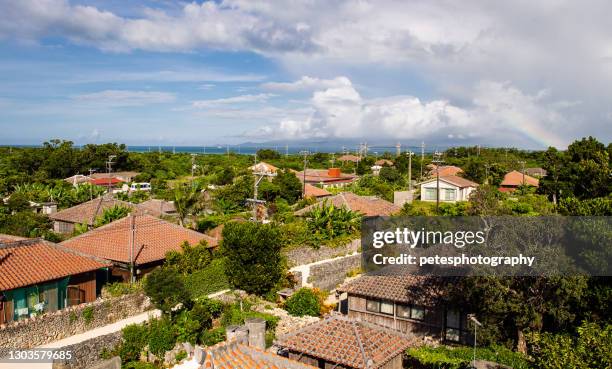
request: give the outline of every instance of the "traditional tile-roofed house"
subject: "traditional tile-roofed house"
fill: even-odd
[[[537,167],[535,168],[526,168],[525,170],[525,174],[536,178],[541,178],[546,176],[547,175],[547,171],[546,170],[542,168]]]
[[[279,338],[275,343],[288,352],[289,358],[321,368],[372,369],[382,368],[387,369],[401,369],[404,351],[415,344],[415,340],[398,332],[374,325],[366,322],[353,320],[340,316],[333,316],[327,319],[304,327]]]
[[[517,189],[523,185],[538,187],[539,185],[539,181],[538,179],[522,173],[515,170],[510,172],[505,175],[503,181],[501,182],[499,190],[503,192],[511,192]]]
[[[183,242],[187,241],[191,245],[197,244],[204,239],[210,247],[217,247],[218,241],[214,238],[206,235],[157,218],[149,215],[142,215],[138,216],[129,216],[62,242],[61,245],[77,251],[111,261],[114,266],[112,274],[129,281],[130,265],[133,261],[135,274],[141,275],[162,264],[168,251],[174,250],[179,251]],[[132,243],[132,233],[134,238]]]
[[[305,186],[305,198],[322,198],[327,197],[333,195],[328,191],[326,190],[307,183]]]
[[[0,235],[0,298],[0,324],[36,314],[57,310],[68,306],[96,300],[96,272],[112,265],[105,260],[85,255],[81,253],[41,239],[29,239],[4,235]]]
[[[86,224],[92,227],[97,218],[103,214],[105,209],[111,208],[115,206],[121,206],[131,208],[138,214],[139,210],[134,204],[108,197],[103,196],[72,207],[60,211],[49,215],[49,217],[54,223],[54,231],[59,233],[68,234],[73,233],[74,231],[75,224]]]
[[[440,194],[439,192],[441,202],[450,202],[465,201],[469,200],[470,195],[478,186],[478,184],[462,177],[450,175],[452,176],[440,176]],[[435,177],[420,183],[421,199],[423,201],[436,201],[437,185],[437,178]]]
[[[394,164],[391,160],[385,159],[379,159],[373,164],[380,166],[393,166]]]
[[[346,154],[341,156],[337,159],[337,160],[344,163],[345,162],[351,162],[356,163],[360,161],[361,160],[358,156],[350,154]]]
[[[203,356],[205,356],[203,364],[199,367],[210,369],[236,369],[240,368],[257,369],[315,369],[316,367],[300,363],[300,362],[265,351],[254,347],[234,342],[230,343],[225,342],[214,346],[206,348],[204,350]]]
[[[64,181],[65,181],[74,186],[76,186],[80,184],[89,182],[94,178],[85,175],[77,174],[70,177],[64,179]]]
[[[151,215],[158,217],[165,216],[173,216],[177,214],[175,205],[173,201],[168,201],[160,199],[151,199],[136,205],[143,213]]]
[[[444,301],[444,286],[447,281],[441,278],[436,277],[399,274],[401,275],[365,275],[338,288],[337,292],[341,300],[341,304],[350,319],[366,321],[404,333],[432,335],[444,340],[456,342],[469,342],[470,336],[467,327],[467,316],[461,309],[447,306]]]
[[[463,172],[464,171],[460,168],[456,166],[448,165],[450,166],[440,166],[439,169],[439,176],[457,176],[458,174]],[[433,165],[433,167],[428,174],[428,176],[433,177],[437,176],[437,166]]]
[[[112,172],[110,176],[116,178],[124,182],[131,182],[135,179],[134,178],[140,174],[139,172],[129,171],[121,171],[117,172]],[[107,173],[94,173],[90,176],[94,179],[108,179],[109,175],[109,174]]]
[[[388,216],[398,212],[402,209],[392,203],[374,196],[362,196],[349,192],[342,192],[299,210],[294,213],[296,215],[303,216],[310,212],[315,207],[321,206],[325,203],[332,204],[337,207],[343,207],[361,214],[365,216]]]
[[[355,181],[358,177],[352,174],[342,173],[339,168],[331,168],[327,169],[307,169],[304,177],[304,171],[294,172],[300,181],[308,184],[319,185],[324,188],[331,187],[342,187]]]
[[[114,177],[109,177],[103,178],[105,177],[101,178],[94,178],[89,181],[90,184],[100,186],[106,187],[110,187],[112,188],[117,187],[123,183],[124,181],[118,178]]]
[[[278,168],[273,165],[264,162],[260,162],[248,168],[254,173],[263,173],[269,175],[275,175],[278,170]]]

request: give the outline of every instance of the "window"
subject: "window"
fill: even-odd
[[[398,304],[397,307],[397,316],[403,318],[410,318],[410,306],[408,305],[404,305]]]
[[[444,196],[444,200],[451,201],[455,201],[456,199],[456,189],[445,189]]]
[[[380,309],[380,302],[376,300],[369,300],[369,298],[366,302],[366,310],[370,312],[374,312],[378,313]]]
[[[425,200],[435,200],[436,198],[436,188],[425,188]]]
[[[384,301],[380,303],[380,311],[382,314],[393,315],[394,307],[394,306],[393,302],[389,301]]]
[[[446,339],[450,341],[459,342],[461,334],[462,326],[461,315],[459,311],[455,310],[448,310],[446,314]]]
[[[412,305],[411,310],[410,317],[413,319],[418,320],[422,320],[424,319],[425,311],[423,307],[421,306]]]

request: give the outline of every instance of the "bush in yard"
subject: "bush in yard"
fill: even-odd
[[[149,321],[149,328],[148,345],[149,351],[159,358],[163,360],[163,356],[165,352],[172,349],[176,342],[176,337],[174,332],[174,328],[170,319],[166,317],[163,317],[159,319],[154,319]]]
[[[296,316],[302,316],[306,315],[313,316],[320,316],[321,305],[319,297],[312,289],[306,288],[301,288],[292,295],[285,303],[285,308],[289,314]]]
[[[226,340],[226,333],[224,327],[219,327],[219,328],[208,330],[203,331],[200,337],[200,341],[203,345],[210,346],[217,344]]]
[[[153,304],[159,309],[165,313],[169,313],[178,303],[189,304],[191,300],[190,295],[186,288],[181,275],[173,268],[162,267],[154,270],[148,274],[144,281],[144,292],[150,297]]]
[[[166,258],[165,265],[167,266],[174,267],[184,274],[190,274],[202,269],[209,265],[213,257],[213,253],[212,249],[208,247],[207,242],[203,240],[198,244],[192,247],[186,240],[181,246],[181,251],[175,251],[173,250],[166,253]]]
[[[270,291],[280,281],[283,276],[284,269],[281,256],[282,241],[280,232],[277,226],[270,224],[264,224],[249,222],[242,223],[232,222],[224,225],[222,249],[226,259],[225,272],[231,285],[236,288],[244,290],[249,293],[262,295]]]
[[[440,368],[449,369],[465,369],[469,368],[473,359],[473,348],[469,347],[460,347],[452,348],[444,346],[434,347],[423,346],[418,348],[412,348],[407,351],[407,356],[411,366],[426,369],[436,369]],[[511,367],[515,369],[526,369],[530,367],[529,363],[526,357],[503,346],[497,345],[491,345],[493,346],[477,348],[475,357],[479,360],[484,360],[493,362]]]
[[[148,326],[141,324],[131,324],[122,329],[122,341],[117,352],[121,358],[123,363],[140,360],[140,355],[148,341]]]
[[[185,284],[193,299],[199,298],[210,294],[216,292],[226,289],[230,287],[225,271],[225,261],[221,257],[213,260],[207,267],[188,275],[183,276]]]

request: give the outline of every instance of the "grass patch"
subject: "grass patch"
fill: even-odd
[[[204,297],[212,293],[220,291],[229,288],[229,283],[225,274],[224,265],[224,259],[220,258],[211,261],[209,265],[203,269],[185,276],[185,284],[193,299]]]

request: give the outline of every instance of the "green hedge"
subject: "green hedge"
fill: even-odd
[[[465,369],[470,367],[470,364],[473,359],[473,349],[469,347],[464,347],[450,348],[445,346],[441,346],[436,348],[428,347],[413,348],[408,350],[407,353],[409,360],[415,368],[424,369]],[[525,356],[502,346],[496,345],[484,348],[477,348],[476,353],[477,360],[485,360],[509,366],[515,369],[525,369],[529,368],[529,362]]]
[[[201,270],[185,276],[185,285],[194,300],[195,299],[205,297],[210,294],[216,292],[229,288],[229,283],[225,274],[224,267],[224,260],[221,258],[215,259],[205,268]]]

